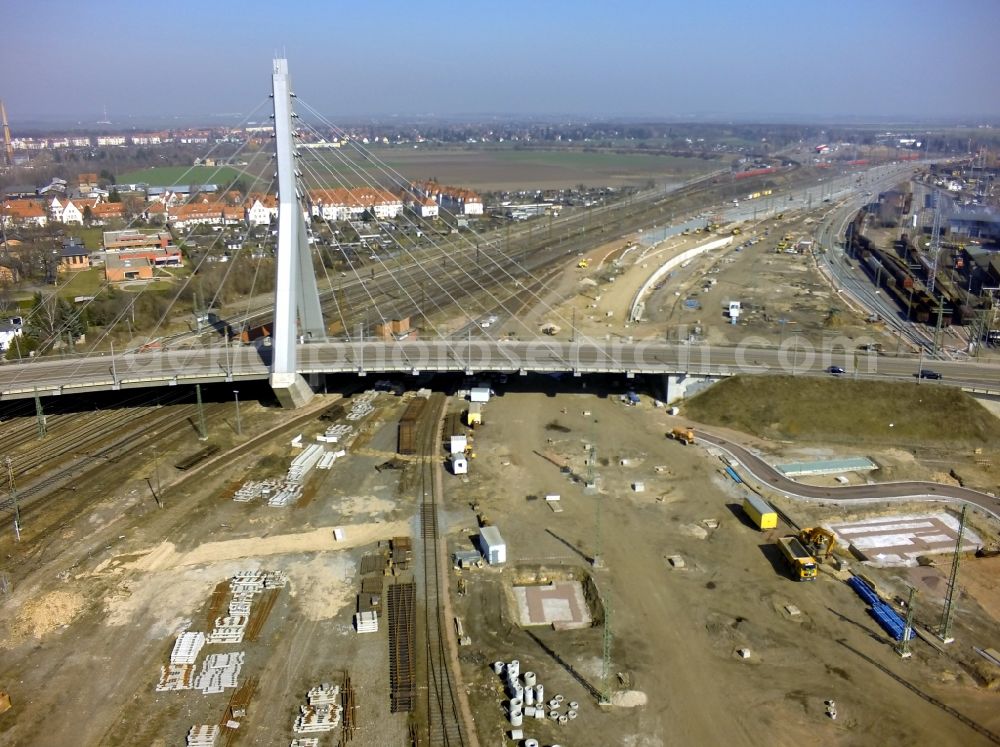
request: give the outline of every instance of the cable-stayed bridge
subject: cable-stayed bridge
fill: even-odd
[[[282,403],[295,407],[307,401],[320,374],[353,374],[499,371],[520,374],[537,372],[577,374],[604,373],[726,376],[739,371],[809,373],[852,360],[858,376],[909,377],[916,373],[915,362],[866,356],[860,363],[853,351],[792,350],[691,346],[616,338],[605,340],[587,339],[547,301],[541,265],[564,252],[561,247],[535,257],[511,254],[509,242],[482,242],[465,234],[417,251],[395,239],[395,258],[371,254],[377,265],[366,265],[337,241],[326,250],[311,245],[308,221],[318,218],[306,200],[309,185],[359,185],[374,192],[388,186],[405,194],[411,185],[401,175],[345,137],[359,152],[350,160],[336,149],[324,150],[329,160],[301,159],[297,140],[302,133],[320,134],[294,112],[295,104],[336,131],[335,127],[293,94],[286,60],[277,59],[272,70],[275,175],[266,191],[277,185],[278,207],[275,283],[271,346],[258,348],[229,344],[233,329],[227,329],[225,344],[116,354],[109,344],[113,331],[130,324],[127,307],[86,352],[59,358],[47,355],[0,367],[0,400],[131,388],[268,379]],[[1000,390],[1000,366],[950,363],[939,365],[948,382],[980,390]],[[400,307],[415,315],[421,339],[371,338],[369,323],[387,328]],[[572,341],[541,338],[518,317],[529,303],[572,334]],[[477,319],[497,310],[517,329],[517,341],[492,335]],[[405,212],[381,217],[376,212],[373,221],[406,223],[415,230],[428,229],[429,222]],[[331,280],[322,251],[333,252],[346,270]],[[440,320],[457,317],[468,332],[464,339]],[[74,321],[71,317],[51,332],[54,339],[63,339]],[[325,273],[325,287],[336,288],[321,298],[317,273]],[[170,306],[162,314],[151,337],[167,323]],[[516,288],[514,292],[499,291],[500,283]],[[332,237],[338,234],[322,214]],[[44,303],[32,313],[46,313]]]

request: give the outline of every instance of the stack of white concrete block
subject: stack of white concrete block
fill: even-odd
[[[237,687],[239,674],[243,664],[245,656],[244,651],[224,654],[213,654],[206,657],[203,663],[201,672],[196,676],[193,682],[194,688],[201,690],[204,694],[220,693],[229,688]]]
[[[340,689],[339,685],[325,683],[321,685],[311,688],[307,694],[307,703],[312,706],[316,706],[333,704],[338,702],[340,695]]]
[[[230,616],[241,615],[249,615],[254,597],[254,592],[235,592],[229,604],[228,609]]]
[[[175,665],[186,664],[194,664],[200,651],[206,643],[206,635],[202,632],[185,632],[178,636],[173,647],[170,658],[170,663]]]
[[[214,627],[207,637],[207,641],[214,644],[221,643],[239,643],[243,641],[245,630],[249,621],[249,614],[244,614],[240,615],[230,615],[217,618],[214,622]]]
[[[347,416],[347,420],[352,421],[358,421],[368,416],[374,409],[373,401],[378,397],[378,392],[370,389],[352,400],[351,410]]]
[[[317,464],[317,468],[321,470],[330,470],[337,458],[337,454],[334,452],[325,452]]]
[[[219,725],[193,725],[187,736],[187,743],[188,747],[214,747],[221,730]]]
[[[339,443],[340,441],[349,439],[354,431],[354,427],[346,424],[336,424],[327,428],[323,435],[317,437],[317,441],[327,443]]]
[[[295,502],[301,494],[302,489],[302,485],[283,482],[278,489],[268,500],[268,506],[273,507],[285,507]]]
[[[297,733],[312,733],[330,731],[336,728],[340,722],[342,708],[337,703],[317,706],[307,705],[300,706],[300,712],[293,725],[293,730]]]
[[[287,585],[288,578],[284,572],[279,570],[272,571],[255,569],[237,571],[230,580],[230,589],[234,596],[245,593],[254,594],[262,592],[266,589],[283,588]]]
[[[325,451],[324,447],[318,444],[312,444],[304,449],[302,453],[295,457],[292,461],[286,476],[286,482],[294,484],[299,484],[303,482],[307,474],[319,461]]]
[[[319,738],[304,737],[293,739],[290,744],[290,747],[319,747]]]
[[[278,489],[280,483],[277,479],[270,478],[268,479],[259,481],[251,480],[244,483],[235,493],[233,500],[237,502],[250,502],[262,497],[268,497]]]
[[[161,671],[160,678],[155,688],[156,692],[179,691],[191,689],[195,672],[195,668],[193,664],[171,664],[168,666],[161,666]]]

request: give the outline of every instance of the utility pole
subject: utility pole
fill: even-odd
[[[20,531],[21,527],[18,501],[17,497],[16,486],[14,480],[12,468],[12,460],[6,456],[5,461],[8,473],[9,487],[14,509],[14,526],[16,538],[19,543],[20,539]]]
[[[200,384],[196,384],[196,399],[199,422],[199,440],[203,441],[207,439],[207,430],[203,406]]]
[[[915,612],[914,607],[914,599],[916,592],[915,587],[910,587],[907,605],[907,612],[904,630],[902,639],[895,647],[896,652],[903,658],[908,658],[912,655],[909,649],[909,641],[912,636],[913,626],[913,621]]]
[[[954,596],[957,588],[957,580],[960,561],[960,556],[967,516],[968,504],[964,504],[962,511],[953,559],[939,634],[940,639],[945,643],[949,643],[954,640],[950,634],[953,611]]]
[[[611,615],[611,608],[610,601],[605,596],[604,603],[604,616],[602,656],[602,689],[600,703],[602,705],[610,705],[611,701],[611,646],[612,642]]]
[[[595,471],[596,455],[596,447],[591,443],[588,458],[588,465],[587,478],[584,491],[595,495],[597,500],[596,506],[595,527],[595,550],[591,562],[592,566],[596,568],[603,567],[602,550],[602,500],[597,490]]]
[[[233,390],[235,401],[236,411],[236,415],[237,435],[242,437],[242,429],[240,411],[240,404],[238,395],[240,391],[236,390]]]

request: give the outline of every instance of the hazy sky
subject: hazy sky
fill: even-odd
[[[265,99],[270,89],[270,61],[276,52],[288,57],[297,95],[332,118],[393,114],[562,114],[592,116],[655,116],[700,115],[785,118],[914,116],[958,119],[1000,115],[1000,3],[996,0],[869,0],[865,1],[757,0],[684,2],[627,0],[396,1],[278,0],[135,2],[129,1],[2,0],[0,11],[0,92],[13,122],[43,116],[94,121],[106,104],[111,120],[122,123],[126,116],[193,115],[250,111]]]

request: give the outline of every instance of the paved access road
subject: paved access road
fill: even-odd
[[[832,501],[862,501],[921,500],[932,499],[973,504],[1000,519],[1000,499],[971,489],[926,481],[905,481],[837,487],[810,486],[790,479],[748,449],[719,435],[697,429],[697,439],[727,452],[760,482],[791,497]]]

